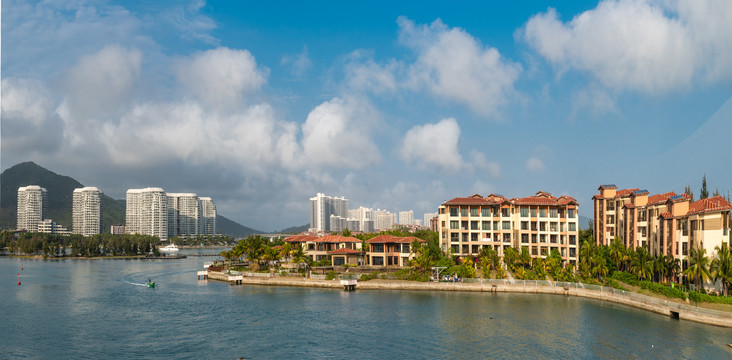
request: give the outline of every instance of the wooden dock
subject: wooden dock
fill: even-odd
[[[147,256],[141,259],[160,260],[170,260],[185,259],[188,257],[185,255],[174,255],[170,256]]]

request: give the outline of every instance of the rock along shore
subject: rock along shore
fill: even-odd
[[[528,293],[571,296],[576,296],[621,304],[649,311],[663,315],[676,317],[680,319],[724,327],[732,327],[732,313],[726,314],[720,312],[708,313],[701,310],[697,311],[670,301],[663,304],[649,302],[612,292],[583,289],[546,286],[532,286],[479,283],[424,282],[393,280],[380,280],[376,279],[357,283],[356,290],[401,290],[424,291],[454,291],[477,292],[514,293]],[[253,285],[306,287],[344,289],[339,280],[324,280],[289,277],[251,277],[243,276],[242,284]],[[228,277],[225,273],[209,271],[208,278],[213,280],[228,281]]]

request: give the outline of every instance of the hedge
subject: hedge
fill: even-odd
[[[706,294],[699,293],[694,291],[689,291],[689,300],[696,302],[706,302],[713,303],[728,304],[732,304],[732,297],[717,296],[713,296]]]

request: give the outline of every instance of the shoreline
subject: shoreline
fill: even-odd
[[[675,318],[721,327],[732,328],[732,313],[726,316],[718,316],[721,314],[711,314],[702,310],[694,310],[671,301],[664,301],[666,304],[654,304],[619,294],[586,289],[545,286],[528,287],[520,285],[485,284],[480,283],[417,282],[401,280],[387,280],[376,279],[357,283],[356,290],[401,290],[424,291],[447,291],[501,293],[530,293],[537,294],[581,297],[620,304]],[[309,279],[293,277],[271,278],[242,276],[240,284],[264,286],[281,286],[323,288],[344,289],[339,280],[329,280]],[[227,274],[219,272],[208,271],[208,279],[219,281],[229,282]]]

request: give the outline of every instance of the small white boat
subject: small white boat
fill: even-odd
[[[163,252],[178,252],[179,250],[179,248],[174,244],[172,243],[164,247],[159,248],[160,251]]]

